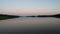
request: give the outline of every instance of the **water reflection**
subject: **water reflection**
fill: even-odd
[[[51,17],[47,18],[40,18],[34,17],[36,18],[27,17],[29,18],[23,17],[19,18],[12,19],[4,20],[0,20],[0,32],[19,32],[32,31],[60,31],[60,19],[56,18],[49,18]]]

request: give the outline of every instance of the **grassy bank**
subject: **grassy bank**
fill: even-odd
[[[20,16],[10,15],[6,15],[0,14],[0,20],[9,19],[14,18],[18,18]]]

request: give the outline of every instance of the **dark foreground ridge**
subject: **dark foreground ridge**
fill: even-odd
[[[0,14],[0,20],[2,20],[14,18],[18,18],[20,16],[10,15]]]
[[[29,16],[25,16],[28,17],[51,17],[60,18],[60,14],[57,14],[53,15],[41,15],[33,16],[35,15]]]

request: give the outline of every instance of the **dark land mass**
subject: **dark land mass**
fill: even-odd
[[[53,15],[41,15],[33,16],[35,15],[29,16],[25,16],[28,17],[51,17],[60,18],[60,14],[57,14]]]
[[[37,18],[44,17],[51,17],[60,18],[60,14],[50,15],[41,15],[33,16],[35,15],[29,16],[22,16],[10,15],[0,14],[0,20],[10,19],[13,18],[24,17],[39,17]]]
[[[0,14],[0,20],[2,20],[14,18],[18,18],[20,16],[10,15]]]

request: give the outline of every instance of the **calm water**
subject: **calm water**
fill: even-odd
[[[36,31],[43,32],[52,32],[50,31],[54,32],[52,31],[56,32],[60,32],[60,19],[58,18],[16,18],[14,19],[2,20],[0,20],[0,32],[32,32],[30,31],[38,32]]]

